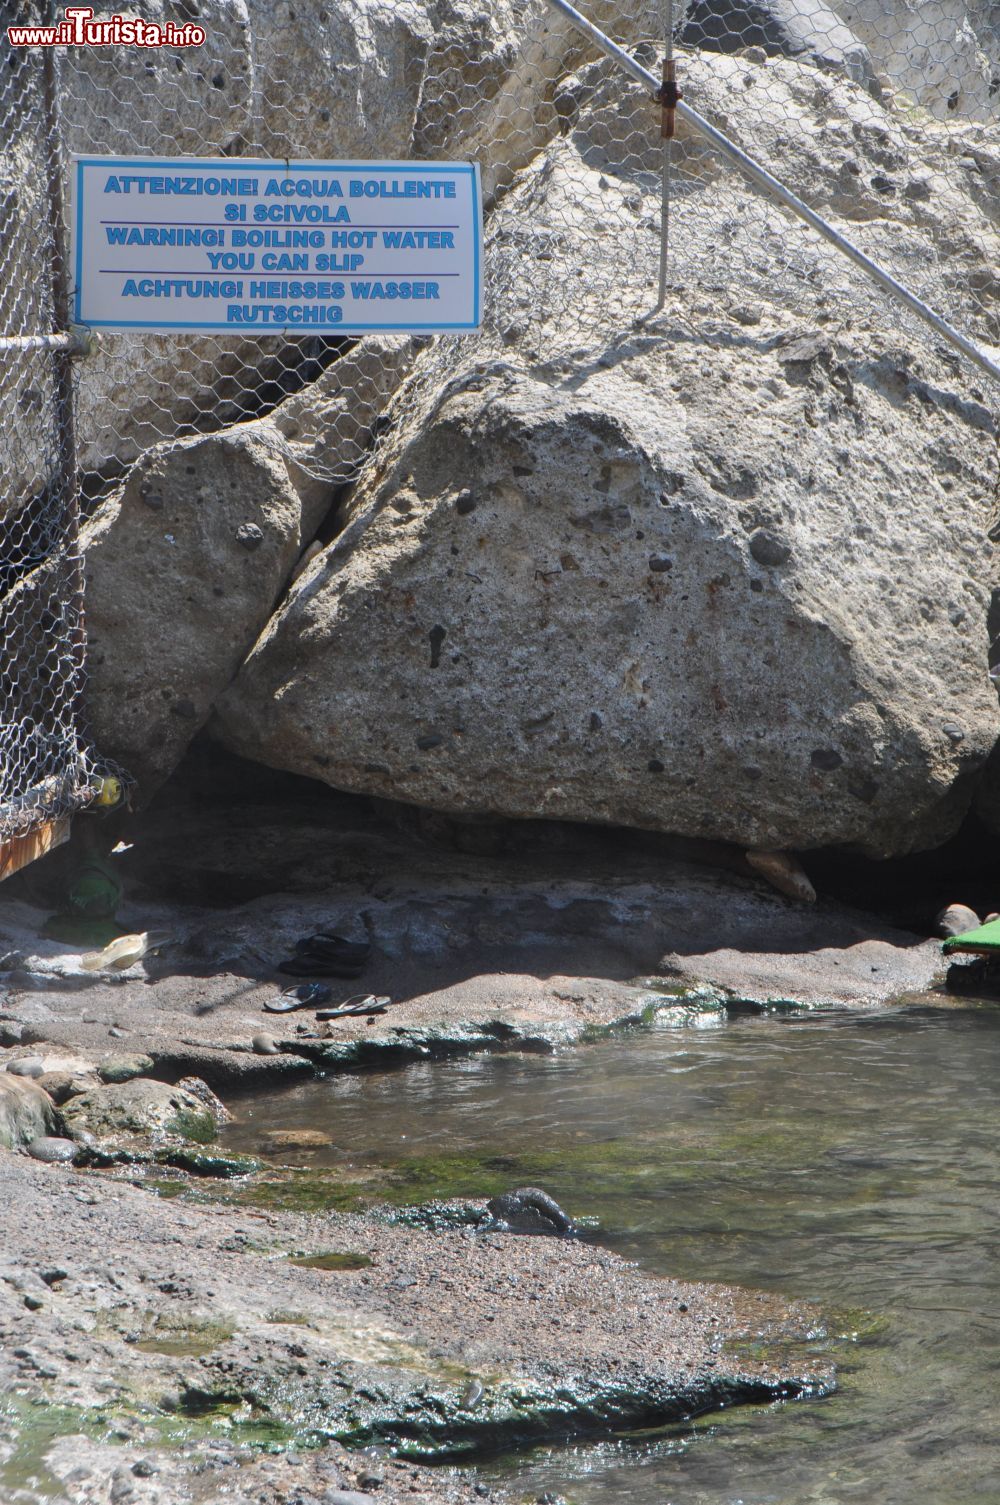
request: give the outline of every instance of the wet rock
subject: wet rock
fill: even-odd
[[[292,1149],[314,1149],[332,1145],[332,1138],[321,1131],[306,1129],[276,1129],[267,1131],[261,1137],[261,1147],[265,1152]]]
[[[26,1146],[29,1157],[44,1163],[72,1163],[80,1151],[80,1146],[72,1140],[53,1136],[44,1135],[32,1139]]]
[[[189,1076],[177,1080],[177,1088],[190,1094],[197,1099],[211,1114],[216,1125],[221,1126],[232,1121],[233,1115],[221,1100],[201,1077]]]
[[[21,1076],[5,1073],[0,1075],[0,1147],[14,1148],[54,1133],[56,1121],[55,1110],[47,1094],[32,1081]]]
[[[213,1114],[197,1096],[181,1088],[157,1081],[139,1078],[125,1083],[105,1086],[79,1095],[65,1105],[62,1112],[67,1131],[78,1143],[84,1133],[94,1137],[90,1153],[99,1157],[146,1158],[155,1150],[168,1146],[210,1143],[216,1136],[216,1124]]]
[[[539,1188],[525,1187],[501,1195],[490,1200],[487,1205],[488,1213],[509,1230],[517,1233],[569,1235],[575,1232],[575,1224],[563,1211],[551,1196]]]
[[[954,937],[978,928],[982,922],[974,910],[964,904],[954,904],[946,907],[935,917],[935,929],[937,934],[944,938]]]

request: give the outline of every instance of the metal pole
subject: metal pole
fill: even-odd
[[[761,165],[682,100],[676,107],[679,115],[740,172],[816,231],[878,284],[990,376],[1000,382],[1000,366],[970,339],[961,333],[841,234],[835,227],[814,211]],[[601,50],[615,61],[658,101],[660,95],[661,82],[565,0],[547,0]]]
[[[83,709],[86,643],[83,564],[79,544],[80,505],[75,427],[72,359],[78,340],[71,330],[71,299],[62,170],[61,129],[55,47],[43,49],[43,87],[51,275],[54,323],[65,336],[67,345],[53,348],[58,456],[59,493],[63,511],[64,547],[71,567],[68,581],[73,675],[73,706],[78,728]]]
[[[673,133],[672,120],[669,135],[664,125],[662,136],[661,201],[661,228],[658,297],[655,312],[662,310],[666,301],[669,243],[669,228],[672,164]],[[673,0],[666,0],[664,24],[664,83],[673,76],[673,39],[674,17]]]
[[[9,350],[20,352],[35,350],[63,351],[75,355],[87,353],[89,342],[76,332],[62,333],[10,336],[0,335],[0,353]]]

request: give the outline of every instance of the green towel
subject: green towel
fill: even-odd
[[[1000,919],[995,919],[986,924],[943,942],[942,949],[945,956],[956,952],[970,952],[984,954],[1000,953]]]

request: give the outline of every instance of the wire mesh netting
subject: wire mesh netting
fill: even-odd
[[[23,339],[0,348],[0,841],[22,836],[87,800],[97,771],[79,734],[78,709],[82,683],[82,578],[76,527],[76,477],[72,445],[71,394],[63,357],[49,349],[31,347],[30,339],[66,325],[53,297],[53,274],[57,252],[53,229],[58,193],[50,110],[52,101],[43,67],[14,54],[0,73],[0,331]]]
[[[65,327],[53,296],[58,202],[44,166],[72,152],[310,159],[477,159],[482,169],[487,211],[486,318],[481,336],[443,338],[104,334],[91,354],[72,363],[73,413],[68,412],[66,356],[0,342],[0,759],[0,834],[31,825],[43,809],[70,808],[96,786],[78,717],[83,673],[76,501],[79,483],[86,513],[154,446],[262,418],[261,435],[333,493],[373,459],[381,432],[405,416],[421,383],[441,379],[460,359],[529,361],[566,380],[636,339],[659,342],[667,361],[672,340],[771,339],[812,326],[868,330],[888,348],[948,350],[850,262],[727,163],[682,116],[673,141],[661,139],[659,107],[545,0],[145,0],[129,12],[204,28],[202,47],[63,47],[48,50],[62,130],[58,141],[45,88],[46,50],[4,48],[0,84],[0,337],[40,335]],[[657,75],[669,39],[687,102],[970,338],[999,346],[1000,4],[961,0],[580,0],[586,14]],[[0,22],[48,19],[29,1],[0,6]],[[658,300],[664,215],[670,227],[664,298]]]

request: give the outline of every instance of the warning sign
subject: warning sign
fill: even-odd
[[[412,162],[302,162],[191,158],[157,159],[79,156],[73,159],[72,243],[76,323],[99,329],[295,333],[329,333],[473,331],[481,324],[482,212],[478,166],[470,163]]]

